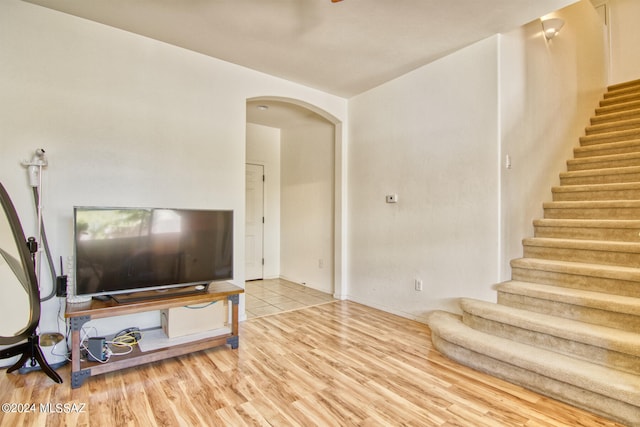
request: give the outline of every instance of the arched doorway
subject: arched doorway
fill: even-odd
[[[332,115],[307,103],[293,99],[277,97],[258,97],[247,100],[247,163],[263,167],[265,171],[264,200],[266,215],[264,237],[265,262],[264,267],[265,276],[273,275],[274,267],[268,263],[281,255],[278,261],[282,268],[276,274],[330,292],[337,298],[343,299],[342,261],[344,240],[342,226],[343,222],[342,123]],[[264,147],[256,148],[253,139],[260,133],[280,150],[281,157],[276,161],[267,153],[259,151]],[[269,204],[273,204],[275,199],[280,209],[277,213],[281,228],[277,237],[269,236]],[[275,195],[269,176],[275,168],[281,173],[275,176],[280,192]],[[281,251],[275,257],[268,252],[275,250]]]

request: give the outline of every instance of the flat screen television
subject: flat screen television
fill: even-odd
[[[142,208],[74,207],[74,220],[75,294],[85,296],[114,295],[144,291],[191,287],[200,290],[211,282],[233,279],[233,210],[205,210]]]

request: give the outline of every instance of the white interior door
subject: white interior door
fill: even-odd
[[[245,234],[245,276],[246,280],[255,280],[263,278],[263,257],[264,207],[264,165],[246,164],[246,211]]]

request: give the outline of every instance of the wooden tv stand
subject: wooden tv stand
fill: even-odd
[[[210,284],[207,291],[197,294],[178,296],[169,296],[128,303],[117,303],[113,300],[105,301],[92,300],[85,303],[67,303],[65,317],[70,319],[71,327],[71,351],[72,355],[71,366],[71,388],[78,388],[91,376],[136,366],[226,344],[230,345],[233,350],[239,346],[238,325],[238,310],[239,296],[245,290],[230,283],[224,282]],[[130,354],[113,357],[106,363],[81,361],[81,329],[86,322],[96,319],[205,303],[228,299],[232,306],[231,332],[227,334],[142,353],[136,345]]]

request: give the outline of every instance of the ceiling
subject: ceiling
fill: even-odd
[[[131,32],[295,82],[339,96],[349,98],[494,34],[508,31],[578,0],[346,0],[336,3],[325,0],[22,0]],[[325,119],[303,107],[281,102],[263,100],[247,103],[247,122],[280,128],[294,127]],[[257,105],[267,105],[269,110],[257,109]]]
[[[336,3],[327,0],[23,0],[135,33],[292,81],[346,98],[356,95],[491,35],[508,31],[578,0],[346,0]]]

